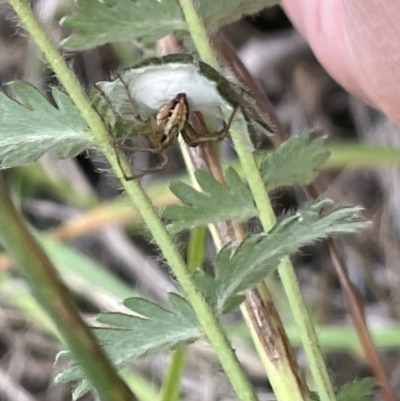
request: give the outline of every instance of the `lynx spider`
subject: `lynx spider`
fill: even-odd
[[[112,144],[116,153],[119,166],[125,180],[128,181],[140,178],[149,173],[162,170],[167,164],[169,160],[165,152],[166,149],[170,147],[180,133],[187,146],[196,147],[204,143],[209,143],[223,140],[227,135],[238,107],[238,105],[234,108],[229,118],[227,123],[223,122],[223,128],[210,136],[199,136],[189,121],[189,107],[186,95],[185,93],[178,93],[175,98],[161,106],[156,116],[152,116],[147,119],[143,119],[136,111],[134,107],[135,103],[132,97],[127,84],[119,74],[118,77],[124,86],[129,100],[135,113],[134,114],[136,120],[143,124],[143,128],[138,128],[138,135],[148,138],[155,147],[143,148],[138,148],[116,143],[113,137]],[[147,152],[161,155],[163,160],[157,165],[139,174],[128,176],[122,167],[118,154],[117,147],[122,150],[140,152]],[[131,123],[124,120],[116,111],[113,107],[109,98],[100,87],[96,85],[96,87],[102,95],[108,104],[117,121],[122,122],[122,124],[132,130]]]

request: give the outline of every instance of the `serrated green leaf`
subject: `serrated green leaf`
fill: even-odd
[[[269,274],[276,269],[282,257],[288,255],[303,246],[317,240],[341,233],[353,233],[365,227],[370,223],[361,220],[359,214],[361,209],[357,207],[348,207],[326,212],[326,208],[332,206],[332,200],[322,200],[310,206],[306,210],[297,212],[285,217],[275,225],[269,233],[254,234],[247,237],[234,252],[234,244],[227,244],[218,254],[216,266],[216,277],[212,277],[204,271],[200,270],[196,272],[195,277],[196,282],[210,304],[220,313],[226,309],[230,299],[242,291],[254,286]]]
[[[187,30],[187,25],[178,2],[174,0],[108,0],[100,2],[99,0],[78,0],[77,2],[80,12],[63,18],[60,24],[73,30],[73,34],[63,41],[63,46],[68,49],[87,49],[110,42],[141,40],[148,42],[154,42],[160,38],[172,32]],[[201,0],[199,7],[199,13],[209,31],[215,32],[223,25],[236,21],[244,15],[253,14],[268,6],[279,3],[277,0],[233,0],[228,2],[211,0]]]
[[[100,314],[98,321],[106,326],[94,330],[99,342],[114,365],[119,368],[141,356],[150,354],[165,349],[175,348],[180,345],[194,341],[202,335],[201,329],[194,313],[185,300],[176,294],[169,294],[169,299],[174,312],[168,311],[149,301],[141,298],[129,298],[124,301],[124,305],[135,313],[142,316],[119,313],[108,313]],[[57,376],[56,381],[61,382],[76,380],[83,380],[74,393],[74,400],[90,389],[89,384],[79,366],[73,365]]]
[[[76,1],[81,12],[63,18],[60,24],[73,30],[73,34],[63,41],[62,45],[68,49],[87,49],[110,42],[129,41],[142,39],[146,41],[154,41],[172,32],[187,29],[181,9],[175,0],[109,0],[101,2],[97,0],[80,0]]]
[[[336,397],[337,401],[367,401],[373,399],[373,389],[377,384],[374,378],[364,378],[356,382],[348,383],[341,387],[339,391],[337,392]]]
[[[239,222],[245,221],[257,214],[251,193],[233,168],[228,168],[225,173],[227,187],[222,186],[212,175],[205,171],[199,170],[195,172],[196,179],[203,191],[201,192],[197,191],[190,186],[181,182],[176,182],[170,185],[171,191],[182,201],[183,205],[167,205],[162,212],[162,217],[171,221],[171,224],[167,226],[170,232],[176,233],[185,229],[197,227],[228,220]]]
[[[205,0],[201,0],[199,6],[199,13],[203,20],[205,21],[208,31],[215,32],[224,25],[226,25],[238,20],[246,15],[251,15],[259,12],[264,8],[277,4],[279,4],[279,0],[230,0],[229,2],[225,1]]]
[[[47,152],[51,150],[56,150],[60,158],[74,157],[88,147],[93,146],[92,139],[85,122],[80,115],[68,96],[56,88],[51,89],[57,107],[53,106],[35,87],[25,82],[15,81],[10,85],[18,101],[8,96],[4,92],[0,92],[0,164],[1,168],[15,167],[36,161]]]
[[[331,154],[324,148],[324,138],[311,139],[311,133],[307,130],[299,136],[294,138],[290,138],[273,151],[267,154],[260,166],[260,171],[267,190],[282,186],[299,185],[304,185],[308,184],[314,180],[318,174],[317,169],[323,165]]]

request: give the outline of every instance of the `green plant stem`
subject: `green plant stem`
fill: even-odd
[[[179,401],[179,394],[182,371],[186,361],[187,347],[183,346],[173,352],[169,368],[163,382],[161,390],[160,401]],[[191,231],[187,251],[187,263],[188,271],[192,273],[198,268],[201,267],[204,255],[205,240],[206,236],[206,231],[204,227],[200,227]]]
[[[285,258],[281,263],[278,270],[296,322],[302,334],[303,345],[309,361],[311,371],[313,375],[319,396],[321,401],[335,401],[335,396],[323,358],[322,354],[319,348],[316,334],[310,317],[301,294],[290,258]],[[231,136],[245,175],[247,179],[259,212],[259,216],[265,231],[269,231],[275,223],[276,219],[256,163],[252,153],[247,148],[240,134],[231,129]],[[213,51],[205,28],[195,8],[192,0],[179,0],[185,16],[191,36],[202,60],[217,69],[219,68],[217,59]]]
[[[335,401],[335,396],[318,342],[314,327],[301,293],[293,267],[289,257],[285,257],[281,262],[278,271],[295,320],[302,337],[302,342],[318,392],[321,401]],[[249,185],[254,197],[257,207],[260,212],[259,216],[264,229],[267,233],[272,228],[276,220],[270,201],[264,190],[264,185],[256,163],[252,155],[246,148],[239,133],[232,132],[232,138],[242,166],[243,171],[248,180]]]
[[[335,168],[341,168],[345,166],[365,167],[395,166],[400,164],[400,150],[397,148],[386,146],[359,143],[348,141],[341,142],[335,142],[329,143],[325,146],[331,153],[331,155],[327,162],[323,167],[324,169]]]
[[[219,66],[218,65],[216,54],[213,48],[209,45],[207,32],[205,27],[198,13],[194,4],[193,0],[179,0],[180,4],[186,20],[191,37],[200,56],[203,61],[218,70]]]
[[[204,253],[206,235],[206,231],[205,227],[198,227],[191,231],[189,240],[188,245],[187,258],[188,262],[187,264],[190,272],[192,273],[196,270],[202,266],[204,259],[205,251]]]
[[[151,380],[143,376],[137,372],[130,370],[132,369],[127,368],[121,372],[121,376],[125,381],[137,398],[138,401],[153,401],[158,399],[159,393],[154,383],[151,382]]]
[[[135,207],[140,211],[141,216],[166,259],[170,267],[180,284],[200,323],[232,385],[239,398],[244,401],[256,401],[257,398],[245,374],[216,318],[213,314],[194,282],[172,240],[166,231],[147,196],[137,181],[127,181],[119,174],[121,182]],[[119,164],[113,148],[108,145],[109,139],[109,134],[101,119],[92,107],[74,75],[48,38],[36,19],[26,0],[8,0],[14,9],[23,25],[44,55],[61,83],[89,126],[96,142],[109,162],[114,171],[118,174],[121,170],[130,171],[128,164],[122,156]]]
[[[125,384],[118,376],[108,362],[102,350],[97,343],[93,334],[86,325],[69,299],[67,290],[57,274],[54,266],[24,223],[5,191],[4,185],[0,185],[0,229],[2,241],[9,252],[14,258],[30,285],[36,297],[52,319],[76,359],[81,365],[90,380],[96,387],[102,400],[107,401],[127,401],[133,399],[133,395]]]
[[[181,378],[182,373],[185,363],[186,359],[187,347],[181,347],[173,352],[171,362],[161,390],[160,401],[179,401],[179,394]]]

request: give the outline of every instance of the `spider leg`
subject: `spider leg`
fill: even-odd
[[[153,148],[145,148],[135,147],[114,142],[113,145],[117,158],[118,164],[122,173],[124,179],[127,181],[138,179],[150,173],[162,170],[167,164],[169,160],[165,152],[165,148],[160,144]],[[124,152],[134,153],[137,152],[143,152],[160,155],[162,159],[157,165],[137,174],[128,175],[123,169],[118,150],[122,150]]]
[[[142,178],[143,177],[148,174],[153,173],[157,171],[160,171],[168,164],[169,160],[167,156],[164,151],[163,151],[159,153],[162,157],[163,160],[158,164],[157,165],[142,172],[138,174],[136,174],[129,176],[125,175],[124,171],[121,167],[120,163],[119,162],[119,167],[120,167],[123,174],[123,176],[126,181],[130,181]]]
[[[135,106],[135,102],[132,96],[131,95],[128,84],[125,82],[120,74],[117,75],[117,76],[121,82],[123,84],[126,91],[127,96],[132,107],[134,118],[141,122],[145,122],[144,121],[138,112]]]
[[[140,148],[122,144],[120,143],[115,143],[115,147],[116,147],[121,150],[125,151],[129,151],[133,153],[141,152],[145,152],[155,154],[161,153],[160,152],[164,149],[160,146],[153,148]]]
[[[228,135],[230,127],[233,121],[233,119],[238,109],[239,105],[238,103],[233,110],[229,118],[227,123],[223,122],[223,128],[219,131],[211,135],[207,136],[199,136],[192,126],[188,121],[185,125],[181,132],[181,134],[186,143],[191,147],[195,147],[203,143],[208,143],[212,142],[221,141]]]
[[[100,117],[108,128],[108,132],[110,136],[110,142],[114,150],[114,152],[116,156],[117,162],[120,169],[124,178],[125,179],[129,178],[126,174],[122,166],[122,165],[119,152],[118,152],[117,148],[120,144],[116,143],[116,139],[112,133],[112,130],[109,124],[105,121],[104,117],[100,114],[99,115]],[[96,84],[95,85],[96,89],[100,92],[104,99],[107,103],[110,109],[114,116],[116,121],[122,121],[123,123],[123,120],[119,114],[117,113],[112,104],[111,101],[102,89]]]
[[[117,112],[112,104],[111,100],[109,98],[100,86],[96,83],[94,85],[95,87],[100,93],[106,102],[109,108],[113,114],[116,122],[120,122],[123,120],[122,118]],[[100,117],[106,125],[109,125],[99,111],[98,112],[98,113]]]

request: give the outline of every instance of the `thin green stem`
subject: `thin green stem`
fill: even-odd
[[[364,167],[396,166],[400,164],[400,150],[393,147],[359,143],[347,141],[341,142],[333,142],[326,145],[327,149],[331,152],[331,156],[323,168],[341,168],[345,166]]]
[[[216,55],[213,49],[209,44],[207,32],[202,20],[201,19],[192,0],[179,0],[182,9],[186,20],[191,37],[200,56],[203,61],[218,70],[218,64]]]
[[[318,393],[321,401],[335,401],[335,396],[318,342],[314,327],[303,299],[291,261],[287,256],[282,261],[278,269],[293,315],[302,337],[304,350],[305,350]],[[264,229],[267,233],[272,228],[276,220],[269,198],[265,191],[263,182],[255,160],[252,154],[247,148],[242,139],[239,133],[232,131],[231,136],[237,153],[259,212],[259,216]]]
[[[303,344],[321,401],[335,401],[335,396],[318,342],[317,336],[306,306],[304,302],[292,264],[289,258],[287,257],[282,260],[278,269],[293,315],[302,337]],[[257,207],[260,212],[259,216],[265,231],[269,231],[275,223],[276,219],[269,198],[265,195],[264,185],[258,168],[252,154],[248,151],[243,143],[242,138],[237,133],[233,132],[232,137],[237,152],[242,165],[243,171],[248,180],[249,185],[254,197]]]
[[[318,392],[321,401],[334,401],[335,398],[333,390],[321,352],[319,348],[316,334],[311,320],[300,291],[293,267],[288,257],[281,264],[279,268],[280,276],[297,324],[302,334],[303,345],[305,349]],[[247,148],[240,134],[231,129],[231,136],[245,175],[247,179],[259,212],[259,216],[265,231],[269,231],[275,223],[276,219],[267,194],[255,160],[252,153]],[[218,69],[218,62],[214,52],[211,47],[209,39],[205,28],[195,8],[192,0],[179,0],[186,19],[190,33],[192,37],[198,52],[203,61]]]
[[[119,175],[123,186],[135,207],[140,211],[141,216],[166,259],[172,271],[179,282],[203,329],[222,365],[239,399],[249,401],[255,401],[257,398],[236,357],[225,334],[221,329],[219,323],[208,306],[202,295],[198,290],[181,256],[175,247],[147,196],[137,181],[126,181]],[[26,1],[22,0],[8,0],[18,15],[22,23],[44,55],[53,70],[92,131],[95,140],[115,172],[120,172],[121,168],[129,172],[129,166],[122,157],[119,163],[112,147],[108,146],[109,138],[108,131],[86,97],[75,77],[44,32]]]
[[[163,383],[162,389],[161,390],[160,401],[178,401],[179,397],[180,385],[183,368],[184,368],[186,359],[187,347],[182,347],[174,351],[168,371]]]
[[[204,258],[205,252],[205,247],[206,231],[205,227],[198,227],[191,231],[189,240],[188,244],[187,257],[187,263],[189,271],[192,273],[203,265]]]
[[[182,371],[185,364],[187,351],[187,347],[182,346],[173,352],[169,368],[167,373],[164,379],[161,391],[160,401],[177,401],[179,398],[179,394]],[[200,227],[191,231],[187,251],[187,263],[188,271],[192,273],[197,269],[201,267],[204,256],[204,252],[206,232],[205,227]]]

